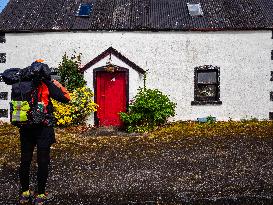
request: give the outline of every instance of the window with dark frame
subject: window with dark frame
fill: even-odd
[[[8,109],[0,109],[0,118],[8,118]]]
[[[53,79],[59,81],[61,80],[61,77],[59,73],[58,68],[51,67],[53,68],[49,68],[51,69],[51,74],[50,72],[51,78],[52,81]]]
[[[5,43],[6,41],[5,37],[5,33],[1,33],[0,31],[0,43]]]
[[[0,92],[0,100],[8,100],[8,92]]]
[[[199,66],[201,67],[196,67],[194,71],[194,101],[191,102],[192,105],[196,105],[215,104],[223,104],[220,100],[220,69],[219,67],[209,66]]]
[[[0,53],[0,63],[6,63],[6,53]]]

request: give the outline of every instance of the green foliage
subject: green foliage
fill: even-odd
[[[82,73],[80,73],[79,68],[81,61],[81,54],[77,55],[73,55],[69,58],[65,53],[62,59],[62,61],[59,65],[58,71],[61,78],[60,83],[66,87],[70,92],[71,101],[67,104],[63,104],[52,99],[53,105],[55,110],[54,114],[57,120],[57,125],[61,126],[65,126],[74,125],[84,124],[86,120],[91,113],[96,111],[97,107],[93,100],[93,93],[90,89],[86,87],[86,82]]]
[[[239,120],[242,122],[246,122],[251,121],[255,122],[259,121],[256,117],[250,116],[251,117],[246,116],[246,117]]]
[[[157,126],[164,124],[167,120],[168,117],[175,115],[175,110],[176,104],[170,101],[167,95],[165,95],[160,91],[156,89],[139,88],[138,92],[129,106],[128,113],[120,113],[120,119],[124,122],[127,132],[145,132],[153,129]]]
[[[215,122],[215,117],[214,117],[210,115],[207,117],[207,123],[209,123],[210,124]]]
[[[66,87],[69,91],[73,91],[74,89],[84,87],[86,84],[86,80],[85,82],[83,74],[79,72],[79,67],[81,63],[81,54],[77,55],[71,55],[73,56],[69,58],[66,53],[64,56],[62,57],[62,61],[59,65],[58,69],[60,77],[61,77],[61,81],[60,83]]]

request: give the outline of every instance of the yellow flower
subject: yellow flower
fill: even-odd
[[[96,111],[98,106],[93,100],[93,93],[90,89],[86,87],[81,87],[83,88],[79,88],[75,89],[71,95],[71,101],[67,104],[63,104],[56,101],[52,99],[52,101],[54,108],[55,109],[54,114],[57,120],[57,124],[60,125],[66,125],[82,123],[92,112]]]

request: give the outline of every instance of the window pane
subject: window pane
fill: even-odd
[[[188,10],[190,15],[193,16],[202,16],[203,14],[202,7],[201,9],[201,5],[200,3],[196,4],[198,3],[187,3]]]
[[[8,110],[6,109],[0,109],[0,118],[8,118]]]
[[[196,96],[199,100],[202,99],[206,100],[209,99],[216,100],[217,92],[217,86],[215,85],[199,85],[197,91],[197,96]]]
[[[5,34],[0,32],[0,43],[5,43],[6,42],[5,38]]]
[[[0,100],[7,100],[8,98],[8,92],[0,92]]]
[[[5,63],[6,61],[6,53],[0,53],[0,63]]]
[[[217,83],[217,76],[216,71],[212,71],[214,72],[198,72],[198,83]]]
[[[93,5],[89,3],[82,3],[79,8],[78,15],[81,16],[90,16],[90,14],[92,11]]]

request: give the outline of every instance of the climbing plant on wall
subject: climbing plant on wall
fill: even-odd
[[[79,69],[81,62],[81,54],[75,55],[75,54],[70,57],[68,57],[66,52],[62,58],[62,62],[59,64],[58,71],[61,78],[61,84],[65,86],[69,91],[73,91],[74,89],[82,87],[86,85],[86,82],[83,75],[80,71]]]
[[[82,73],[80,72],[79,67],[81,63],[81,54],[77,55],[72,55],[72,57],[68,57],[66,54],[62,57],[62,61],[59,66],[58,71],[61,78],[60,82],[69,90],[71,98],[70,102],[67,104],[65,104],[52,100],[54,108],[55,109],[54,114],[57,120],[57,125],[63,126],[84,124],[86,120],[91,113],[96,111],[98,106],[93,100],[93,93],[91,89],[86,86],[86,82]]]

